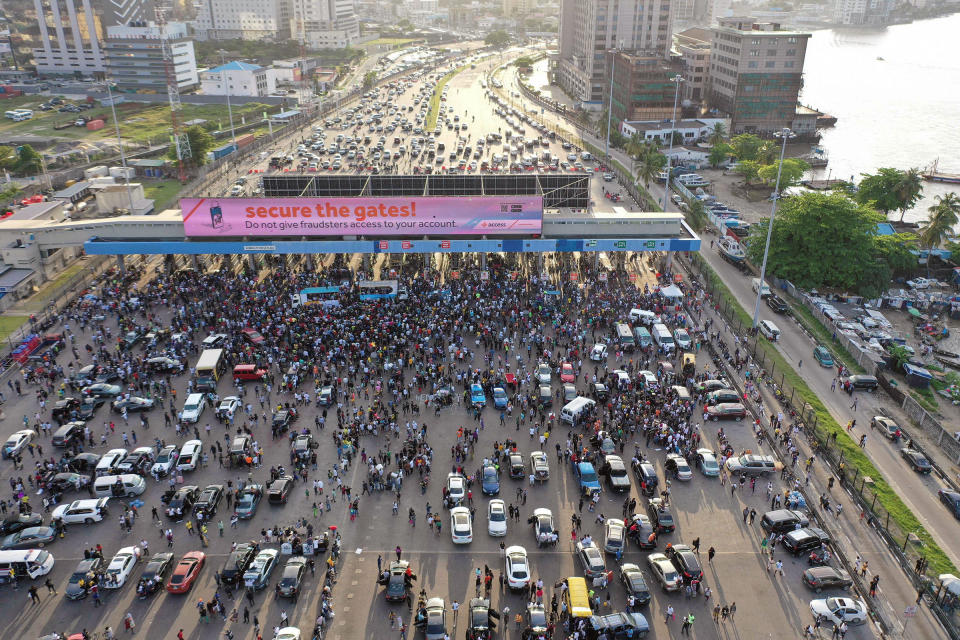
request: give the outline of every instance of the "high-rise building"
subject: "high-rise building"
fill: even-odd
[[[680,56],[683,66],[682,74],[684,81],[681,90],[681,94],[684,99],[692,102],[699,103],[705,99],[709,76],[711,31],[707,29],[696,27],[679,32],[674,35],[675,50]]]
[[[291,37],[290,26],[290,0],[205,0],[197,5],[197,17],[193,25],[198,38],[203,39],[287,40]]]
[[[833,11],[834,22],[841,25],[860,26],[884,26],[890,22],[890,16],[894,6],[894,0],[835,0]]]
[[[682,73],[682,64],[679,59],[667,59],[658,55],[641,55],[620,51],[608,51],[608,68],[613,68],[612,93],[613,107],[611,111],[614,129],[619,129],[621,122],[671,119],[676,95],[676,85],[671,79]]]
[[[669,58],[672,42],[673,0],[659,0],[562,0],[559,36],[559,81],[561,86],[585,108],[599,108],[605,99],[609,71],[607,52],[614,49],[634,52],[639,55]]]
[[[164,93],[167,86],[166,66],[161,41],[161,27],[152,21],[123,26],[119,25],[108,27],[104,48],[109,79],[124,91]],[[199,84],[193,40],[189,37],[186,24],[178,22],[170,22],[164,27],[172,55],[173,72],[176,76],[179,89],[183,91],[196,88]]]
[[[354,0],[293,0],[290,27],[291,37],[298,41],[303,37],[307,45],[314,49],[337,48],[344,48],[356,42],[360,37],[359,24],[355,11]]]
[[[100,0],[98,6],[105,26],[121,26],[153,20],[155,16],[153,0]]]
[[[795,121],[807,41],[811,34],[784,30],[776,23],[760,23],[749,17],[720,18],[718,26],[711,29],[709,104],[729,114],[733,134],[752,133],[767,134],[791,125]]]
[[[511,17],[527,15],[534,9],[535,5],[534,0],[503,0],[502,6],[504,17]]]
[[[41,47],[33,49],[34,61],[39,75],[72,75],[76,77],[91,76],[102,78],[105,68],[104,57],[100,42],[99,24],[89,0],[33,0],[39,25]]]

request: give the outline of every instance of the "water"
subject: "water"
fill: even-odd
[[[960,31],[960,13],[945,17],[893,26],[883,30],[836,29],[816,31],[810,39],[805,62],[802,103],[836,116],[839,121],[834,128],[824,130],[821,144],[829,153],[829,166],[816,177],[848,178],[883,167],[903,169],[928,167],[939,156],[941,170],[960,174],[960,60],[957,36]],[[934,204],[934,196],[952,191],[960,192],[960,186],[925,182],[922,201],[904,216],[906,220],[922,222],[927,216],[927,208]]]

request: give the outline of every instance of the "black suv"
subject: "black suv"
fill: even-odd
[[[241,580],[243,575],[259,551],[259,544],[252,540],[251,542],[238,544],[234,551],[230,553],[221,571],[221,578],[227,585],[235,585]]]
[[[788,314],[790,309],[787,303],[779,297],[775,295],[770,295],[765,300],[768,307],[776,313],[781,314]]]
[[[650,500],[647,509],[647,513],[653,527],[658,533],[671,532],[675,531],[675,522],[669,509],[664,505],[660,499],[655,498]]]
[[[622,493],[629,492],[631,488],[631,484],[628,472],[622,460],[619,456],[611,455],[607,455],[601,467],[600,473],[606,476],[607,484],[611,490],[616,493]]]
[[[71,420],[73,416],[74,411],[79,411],[80,401],[76,398],[68,397],[56,402],[52,411],[52,418],[60,425]]]
[[[198,515],[202,513],[205,519],[211,518],[216,512],[219,504],[223,496],[224,490],[223,485],[209,485],[201,492],[194,505],[194,513]]]
[[[288,476],[283,476],[278,478],[269,484],[267,489],[268,493],[268,502],[272,504],[286,504],[289,495],[292,490],[294,482],[293,478]]]
[[[703,581],[703,572],[699,564],[698,558],[692,549],[686,545],[672,545],[665,549],[666,556],[670,559],[685,583],[689,584],[694,580]]]
[[[165,510],[166,515],[178,522],[183,520],[185,515],[189,515],[191,512],[200,492],[197,486],[190,485],[182,487],[176,491],[170,499]]]
[[[785,534],[782,542],[783,547],[796,556],[806,552],[818,549],[825,544],[829,544],[830,540],[829,535],[821,529],[813,527],[807,527],[791,531]]]

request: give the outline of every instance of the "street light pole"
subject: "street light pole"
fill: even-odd
[[[231,105],[229,87],[226,78],[226,73],[225,69],[222,69],[221,74],[223,81],[226,94],[228,113],[230,122],[231,134],[235,153],[238,152],[237,143],[232,115],[232,107]],[[221,49],[220,53],[222,66],[225,66],[225,60],[224,56],[225,52]]]
[[[611,69],[609,81],[608,108],[605,144],[605,155],[608,161],[610,157],[610,134],[612,115],[612,102],[615,66],[616,55],[617,49],[613,49],[611,53]]]
[[[676,127],[676,114],[678,102],[679,90],[680,85],[684,80],[679,73],[671,78],[671,81],[675,83],[675,99],[673,108],[672,125],[670,133],[670,141],[669,150],[672,152],[674,135]],[[666,157],[667,162],[666,169],[666,175],[663,200],[662,207],[663,211],[667,211],[667,202],[671,176],[671,157],[669,152]]]
[[[110,104],[113,121],[114,121],[119,150],[130,208],[130,215],[134,215],[134,205],[130,183],[120,130],[119,123],[116,112],[109,79],[105,82],[107,88],[108,98]]]
[[[752,323],[753,328],[757,327],[766,269],[774,221],[777,208],[777,204],[780,196],[779,192],[779,188],[787,141],[797,136],[788,128],[785,127],[773,135],[782,139],[782,145],[775,189],[773,196],[770,219],[769,220],[764,252],[759,279],[759,283]]]

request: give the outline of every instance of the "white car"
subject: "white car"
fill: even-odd
[[[447,497],[451,500],[454,505],[459,505],[462,501],[466,499],[466,480],[462,475],[455,473],[449,473],[447,479]]]
[[[689,350],[692,342],[689,334],[684,328],[677,328],[674,332],[674,338],[678,348],[686,350]]]
[[[643,379],[643,383],[645,387],[655,387],[659,382],[655,374],[648,370],[641,370],[638,375]]]
[[[196,469],[200,461],[202,454],[202,442],[199,440],[189,440],[183,446],[177,459],[177,470],[182,471],[191,471]]]
[[[238,397],[234,396],[229,396],[222,399],[216,410],[216,415],[229,419],[234,417],[237,411],[242,407],[242,403]]]
[[[179,416],[182,421],[192,423],[197,423],[206,406],[206,398],[204,394],[198,393],[188,394],[182,410]]]
[[[506,535],[507,531],[507,513],[504,501],[499,499],[493,499],[488,504],[488,534],[494,537],[502,537]]]
[[[516,545],[505,548],[505,572],[509,589],[514,590],[520,590],[528,587],[530,580],[530,569],[526,551],[524,547]]]
[[[597,343],[592,348],[590,354],[590,359],[596,362],[605,361],[607,357],[607,347],[605,344]]]
[[[210,349],[217,348],[225,342],[228,337],[226,334],[219,333],[210,335],[202,341],[202,349]]]
[[[551,380],[552,374],[550,366],[547,364],[540,364],[537,369],[536,374],[536,378],[540,384],[547,385],[551,385]]]
[[[926,289],[932,286],[936,286],[938,283],[936,280],[919,277],[905,282],[910,287],[914,289]]]
[[[286,627],[279,629],[273,639],[274,640],[301,640],[301,633],[298,627]]]
[[[833,597],[825,599],[814,600],[809,603],[811,613],[832,622],[834,626],[838,626],[843,622],[850,624],[862,624],[866,622],[868,617],[867,608],[863,601],[842,597]]]
[[[124,547],[120,549],[110,562],[106,571],[106,577],[101,583],[104,588],[115,589],[121,588],[130,576],[141,555],[141,550],[139,546]]]
[[[465,507],[454,507],[450,513],[450,527],[452,540],[454,544],[468,544],[472,542],[472,526],[469,509]]]
[[[122,447],[116,449],[112,449],[102,456],[98,462],[95,469],[95,473],[97,477],[112,475],[114,471],[122,460],[127,456],[128,451]]]
[[[666,458],[665,467],[668,472],[673,472],[676,479],[685,481],[692,479],[693,475],[691,468],[684,457],[677,454],[669,454]]]
[[[97,499],[86,499],[76,500],[69,504],[64,504],[59,506],[54,509],[51,515],[51,520],[55,521],[59,520],[67,524],[74,524],[79,523],[90,524],[94,522],[102,521],[108,514],[107,509],[109,498],[101,498]]]
[[[673,564],[663,553],[653,553],[648,556],[648,562],[654,576],[665,591],[679,591],[682,585],[682,581]]]
[[[549,479],[550,472],[548,455],[541,451],[535,451],[530,454],[530,464],[532,472],[536,480],[541,481],[545,481]]]
[[[32,440],[35,434],[33,430],[21,430],[12,434],[3,445],[0,451],[3,458],[10,458],[22,452]]]
[[[178,459],[178,451],[176,446],[172,445],[168,445],[160,450],[154,463],[151,468],[151,473],[160,476],[167,476],[174,468]]]

